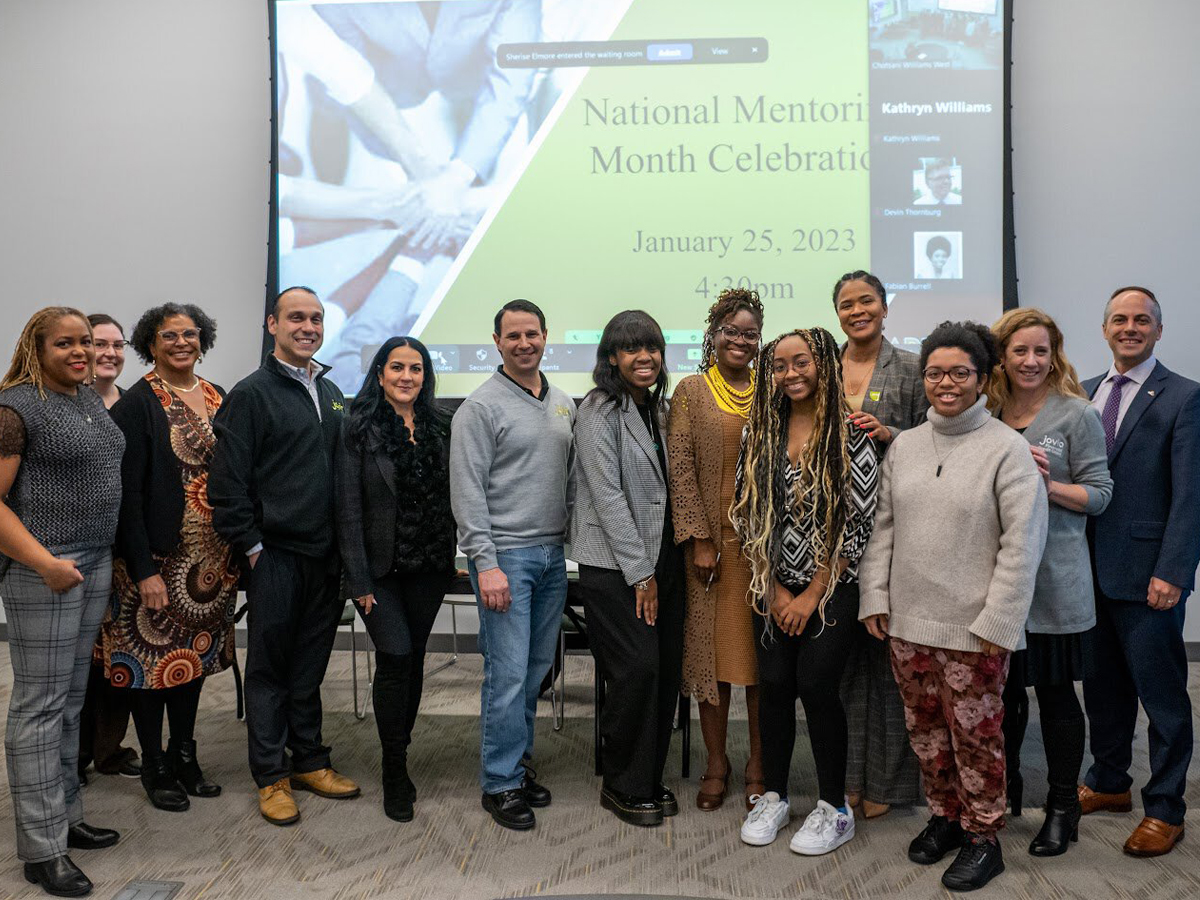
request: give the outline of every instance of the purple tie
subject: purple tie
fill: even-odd
[[[1101,419],[1104,430],[1107,454],[1111,454],[1114,446],[1123,385],[1132,380],[1126,376],[1119,374],[1112,379],[1112,387],[1102,412]]]

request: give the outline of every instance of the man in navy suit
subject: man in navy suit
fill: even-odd
[[[1187,662],[1183,636],[1186,603],[1200,558],[1200,384],[1170,371],[1152,355],[1163,329],[1161,306],[1149,289],[1128,286],[1113,293],[1105,309],[1103,330],[1115,361],[1107,373],[1083,383],[1104,425],[1114,489],[1112,501],[1104,513],[1089,520],[1088,533],[1094,571],[1098,622],[1095,631],[1095,673],[1083,680],[1093,762],[1078,793],[1083,812],[1130,810],[1132,744],[1139,700],[1148,715],[1151,776],[1141,791],[1145,817],[1123,847],[1128,854],[1153,857],[1169,852],[1183,835],[1185,808],[1183,796],[1193,745],[1191,706],[1187,690]]]

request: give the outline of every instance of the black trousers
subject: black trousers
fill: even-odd
[[[427,641],[453,575],[453,572],[433,573],[390,574],[374,582],[375,603],[370,614],[364,614],[361,606],[357,609],[376,648],[377,670],[372,690],[377,728],[386,762],[404,756],[410,743],[423,688],[423,670]]]
[[[1145,815],[1176,825],[1184,823],[1186,778],[1193,751],[1193,724],[1190,698],[1187,689],[1188,668],[1183,633],[1186,610],[1186,592],[1176,606],[1168,610],[1152,610],[1144,600],[1128,601],[1107,598],[1096,588],[1097,623],[1094,640],[1095,672],[1084,679],[1084,701],[1090,729],[1090,744],[1094,761],[1085,778],[1087,785],[1098,792],[1123,792],[1131,787],[1132,746],[1140,700],[1149,720],[1148,737],[1151,775],[1141,791]]]
[[[266,787],[293,772],[305,773],[330,766],[330,749],[321,742],[322,710],[320,692],[344,604],[339,595],[339,572],[336,563],[267,546],[253,569],[247,594],[249,604],[245,688],[250,770],[259,787]]]
[[[680,689],[685,609],[681,552],[667,535],[654,571],[658,589],[658,613],[654,627],[637,618],[635,591],[617,570],[580,565],[579,570],[591,651],[607,688],[601,716],[602,768],[605,785],[615,791],[644,799],[655,795],[662,781]]]
[[[838,584],[826,607],[827,624],[823,627],[818,613],[814,613],[799,636],[786,636],[773,621],[767,634],[768,617],[756,616],[756,649],[759,667],[759,717],[766,788],[786,798],[796,729],[796,698],[803,704],[817,775],[819,798],[837,808],[845,803],[847,745],[847,722],[840,691],[844,670],[862,628],[857,619],[860,592],[856,583]]]
[[[78,767],[81,773],[94,761],[97,772],[115,774],[122,764],[137,757],[136,750],[120,746],[126,735],[131,712],[128,689],[114,688],[105,676],[103,664],[92,664],[80,720],[80,743]]]

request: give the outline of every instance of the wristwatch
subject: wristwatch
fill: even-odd
[[[653,579],[653,575],[633,584],[636,591],[647,591]]]

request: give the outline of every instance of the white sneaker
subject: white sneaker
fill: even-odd
[[[829,853],[854,837],[855,825],[853,813],[847,805],[847,813],[842,813],[826,802],[819,800],[816,808],[809,814],[804,823],[791,839],[789,846],[792,851],[804,855],[816,856]]]
[[[741,840],[749,845],[760,846],[768,845],[774,841],[779,831],[790,820],[790,805],[775,792],[770,791],[757,798],[740,831]]]

